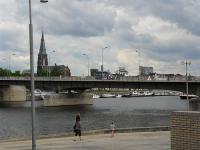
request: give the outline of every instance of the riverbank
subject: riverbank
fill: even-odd
[[[51,137],[49,136],[44,137],[40,137],[37,141],[37,148],[41,150],[54,150],[58,149],[62,150],[66,149],[75,150],[83,149],[92,150],[94,149],[99,150],[113,150],[111,149],[120,150],[156,150],[165,150],[170,149],[170,132],[168,131],[161,131],[155,128],[146,128],[146,131],[140,132],[145,129],[143,128],[137,128],[132,129],[121,129],[116,131],[115,137],[111,138],[110,135],[110,131],[108,130],[100,130],[95,132],[93,131],[89,131],[88,134],[83,134],[82,141],[74,141],[75,137],[69,134]],[[22,140],[14,140],[0,141],[0,150],[14,150],[18,149],[23,150],[27,150],[31,149],[31,140],[24,140],[20,139]],[[160,129],[164,130],[168,129],[168,127],[160,128]],[[121,133],[123,132],[127,132],[129,133]],[[134,132],[129,132],[130,131],[136,131]],[[156,131],[151,131],[152,129]]]

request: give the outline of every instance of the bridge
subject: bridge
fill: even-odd
[[[113,80],[97,80],[93,78],[89,77],[63,77],[65,78],[59,77],[35,77],[35,88],[43,89],[47,89],[56,91],[65,90],[82,90],[96,88],[123,88],[144,89],[157,89],[170,90],[186,92],[186,82],[184,81],[179,81],[175,80],[171,81],[151,80],[141,80],[135,79],[127,80],[129,79]],[[23,85],[30,89],[30,77],[0,77],[0,86],[3,87],[11,85]],[[189,93],[195,94],[200,96],[200,81],[188,81],[189,89]]]

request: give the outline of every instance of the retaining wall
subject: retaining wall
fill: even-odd
[[[173,112],[171,116],[171,150],[200,150],[200,112],[194,111],[180,111],[178,112]]]

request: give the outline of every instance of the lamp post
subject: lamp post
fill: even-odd
[[[185,61],[181,63],[185,64],[186,68],[186,93],[187,105],[187,109],[189,112],[189,105],[188,92],[188,65],[191,65],[191,62],[189,61]]]
[[[103,54],[104,50],[108,48],[108,46],[107,46],[103,48],[102,49],[102,64],[101,68],[102,74],[102,81],[103,79],[103,69],[104,71],[103,64]]]
[[[86,54],[82,54],[87,57],[88,63],[88,77],[90,75],[89,70],[89,56]]]
[[[138,81],[140,78],[140,51],[138,50],[135,51],[138,53]]]
[[[9,62],[8,66],[9,70],[9,75],[10,77],[10,72],[12,72],[11,69],[11,62],[12,56],[16,56],[16,54],[15,53],[11,53],[9,56]]]
[[[36,146],[35,129],[35,105],[34,88],[35,88],[34,85],[34,61],[33,44],[33,30],[32,19],[31,4],[31,0],[29,0],[29,22],[30,20],[29,27],[29,35],[30,51],[30,69],[31,75],[30,73],[31,83],[31,106],[32,114],[31,112],[32,126],[32,150],[36,150]]]
[[[32,150],[36,150],[36,146],[35,129],[35,102],[34,91],[35,87],[34,82],[34,59],[33,42],[33,31],[32,18],[31,1],[32,0],[29,0],[29,22],[30,20],[29,25],[29,36],[30,52],[30,66],[31,76],[30,74],[31,82],[31,110],[32,114],[31,112],[32,129]],[[41,3],[45,3],[49,1],[47,0],[40,0]]]

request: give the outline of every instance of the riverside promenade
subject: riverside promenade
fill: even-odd
[[[80,141],[78,140],[74,141],[75,137],[71,136],[65,136],[53,137],[49,137],[37,139],[37,150],[68,150],[66,149],[75,150],[170,150],[170,131],[150,131],[148,132],[141,132],[121,133],[117,133],[116,132],[115,137],[111,138],[110,134],[93,134],[82,136],[82,140]],[[14,140],[0,140],[0,150],[31,150],[31,140],[23,140],[18,139]]]

